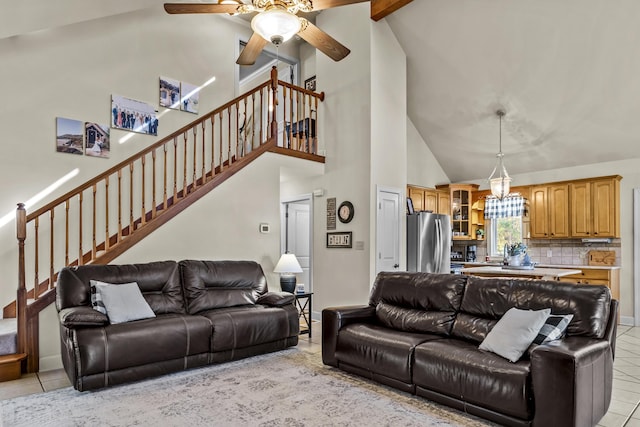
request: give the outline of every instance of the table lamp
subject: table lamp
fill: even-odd
[[[302,273],[303,271],[294,254],[286,252],[282,255],[277,264],[274,270],[275,273],[280,273],[280,283],[282,291],[293,293],[295,292],[296,282],[296,278],[295,273]]]

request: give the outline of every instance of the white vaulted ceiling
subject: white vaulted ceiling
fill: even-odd
[[[501,108],[508,112],[503,121],[502,143],[508,172],[513,174],[640,157],[640,0],[415,0],[386,18],[407,55],[408,83],[408,115],[449,177],[454,182],[488,177],[494,165],[498,146],[498,120],[494,112]]]

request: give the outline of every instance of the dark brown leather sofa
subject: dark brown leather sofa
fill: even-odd
[[[322,313],[323,330],[322,355],[324,363],[396,388],[508,426],[594,426],[607,411],[611,397],[618,303],[605,286],[567,284],[553,281],[499,278],[491,279],[460,275],[417,273],[380,273],[375,281],[368,305],[327,308]],[[560,340],[532,347],[515,364],[495,354],[477,348],[500,318],[511,307],[535,310],[551,308],[552,314],[574,314],[565,337]]]
[[[294,295],[281,292],[268,292],[266,279],[259,264],[249,261],[203,261],[188,260],[179,262],[169,261],[127,265],[90,265],[63,269],[58,276],[56,306],[59,314],[63,365],[74,388],[84,391],[173,372],[280,350],[297,345],[299,325],[298,314],[293,304]],[[110,324],[107,316],[93,309],[91,305],[90,284],[91,279],[114,284],[136,282],[156,317],[124,323]]]

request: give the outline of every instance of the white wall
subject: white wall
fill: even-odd
[[[410,184],[433,188],[438,184],[443,184],[450,183],[450,180],[438,162],[411,120],[407,116],[407,182]]]
[[[394,188],[400,191],[402,213],[405,209],[404,197],[407,180],[407,104],[406,55],[385,20],[371,24],[371,139],[370,226],[371,243],[370,254],[370,284],[375,279],[377,254],[376,245],[377,198],[376,193],[378,186]],[[401,215],[400,270],[406,269],[406,236],[405,215]]]

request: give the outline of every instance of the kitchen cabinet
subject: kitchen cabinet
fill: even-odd
[[[450,215],[451,209],[451,204],[450,193],[447,191],[440,191],[436,190],[437,202],[437,213],[442,214]]]
[[[425,210],[425,195],[424,188],[416,186],[407,186],[407,195],[412,201],[415,213],[417,212]]]
[[[580,181],[570,183],[571,211],[571,236],[579,238],[608,237],[620,237],[619,209],[620,197],[620,176],[606,178]]]
[[[531,209],[530,232],[531,238],[567,238],[570,236],[569,227],[569,184],[565,183],[556,184],[533,186],[530,191],[531,197]]]
[[[451,208],[450,205],[450,195],[448,191],[440,191],[432,188],[428,188],[414,185],[407,185],[407,196],[411,198],[415,212],[424,211],[428,211],[450,215]]]
[[[473,192],[478,190],[478,185],[474,184],[449,184],[436,186],[436,189],[440,191],[447,191],[450,196],[451,207],[449,213],[451,216],[451,222],[453,234],[453,240],[468,240],[475,239],[475,229],[472,220],[472,202]]]
[[[620,301],[620,269],[616,267],[610,268],[582,268],[579,266],[572,266],[570,268],[581,269],[581,273],[562,277],[558,280],[565,282],[576,284],[605,285],[610,289],[612,298]],[[618,323],[619,321],[619,312],[618,314]]]

